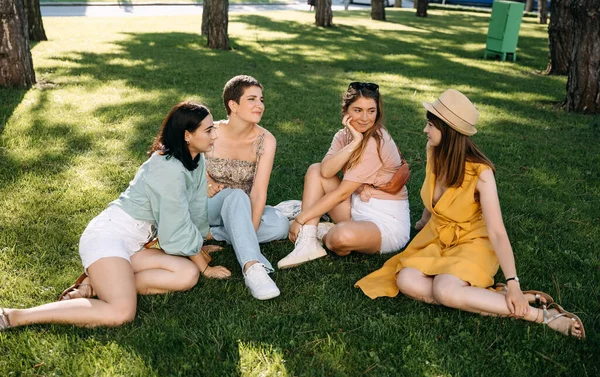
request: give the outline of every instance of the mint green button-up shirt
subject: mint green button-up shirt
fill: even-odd
[[[128,188],[120,195],[118,199],[110,203],[121,208],[135,219],[148,222],[154,225],[157,229],[161,247],[167,254],[189,256],[198,254],[209,229],[208,218],[208,204],[206,172],[204,157],[201,153],[198,167],[192,171],[187,170],[179,160],[173,157],[168,158],[155,152],[147,161],[142,164]]]

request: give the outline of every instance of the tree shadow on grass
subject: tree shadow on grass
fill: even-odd
[[[420,80],[437,87],[463,86],[476,103],[508,115],[503,125],[489,125],[476,139],[495,156],[505,155],[507,194],[524,203],[541,184],[550,193],[554,184],[528,175],[521,179],[513,176],[524,161],[549,172],[559,163],[543,153],[532,156],[540,139],[559,156],[567,158],[575,176],[584,168],[583,153],[569,157],[560,132],[568,132],[568,143],[582,148],[591,136],[581,125],[583,117],[555,114],[563,123],[572,118],[578,132],[569,133],[567,127],[542,134],[545,108],[494,97],[494,92],[556,96],[556,90],[547,94],[539,82],[554,83],[553,79],[490,71],[477,67],[467,70],[453,58],[474,58],[475,52],[461,47],[482,37],[462,30],[478,19],[459,18],[453,37],[428,31],[425,21],[409,21],[407,30],[395,33],[371,35],[367,28],[342,25],[324,31],[299,22],[277,21],[257,15],[233,16],[233,22],[247,23],[262,38],[234,40],[235,49],[230,52],[214,52],[204,48],[204,38],[188,33],[130,33],[125,40],[114,43],[120,48],[112,54],[81,52],[56,57],[74,63],[57,74],[69,84],[68,77],[90,77],[85,84],[92,91],[110,82],[120,82],[153,95],[151,100],[99,105],[91,115],[107,125],[127,120],[133,126],[124,143],[123,154],[140,163],[144,160],[144,153],[169,107],[185,97],[205,101],[219,118],[225,116],[219,96],[223,83],[235,74],[250,73],[264,83],[268,107],[262,123],[278,137],[278,153],[271,181],[269,201],[301,197],[303,175],[309,164],[321,159],[335,130],[339,129],[339,98],[349,81],[391,73],[411,79],[401,89],[389,82],[381,82],[386,108],[386,117],[392,134],[404,136],[399,143],[409,158],[417,160],[411,191],[418,192],[424,164],[423,140],[419,133],[424,112],[411,93],[423,91]],[[424,374],[477,374],[490,358],[489,373],[501,375],[538,374],[541,367],[556,364],[538,360],[536,352],[551,353],[555,343],[537,327],[530,328],[537,336],[527,339],[529,347],[511,355],[510,342],[529,334],[529,326],[426,305],[403,298],[369,301],[351,284],[380,265],[386,257],[325,258],[294,270],[276,272],[273,276],[282,291],[282,297],[261,304],[249,296],[230,247],[214,262],[233,268],[234,276],[229,282],[202,280],[191,292],[155,297],[141,297],[135,322],[120,329],[76,330],[61,326],[52,327],[52,333],[81,340],[94,339],[104,345],[117,343],[127,356],[134,355],[144,369],[162,374],[198,375],[205,371],[220,371],[226,375],[240,374],[248,349],[271,350],[274,361],[281,355],[289,375],[356,375],[356,366],[379,375],[401,375],[405,364]],[[57,123],[50,126],[49,139],[34,133],[31,140],[53,140],[71,147],[66,163],[95,145],[83,135],[69,133],[68,125]],[[45,171],[44,160],[54,161],[50,151],[28,168],[52,180],[65,168],[65,160],[56,161],[57,166]],[[527,269],[531,281],[543,281],[546,289],[552,284],[544,261],[531,259]],[[580,264],[580,256],[564,254],[550,266],[579,265],[583,277],[595,277],[588,264]],[[263,251],[273,263],[290,251],[291,243],[278,242],[263,246]],[[558,355],[559,361],[579,360],[593,354],[592,349],[572,347]],[[57,245],[66,244],[56,234],[65,226],[64,217],[50,233],[40,228],[34,228]],[[71,351],[85,361],[86,342],[73,342]],[[532,206],[517,206],[516,199],[511,202],[511,213],[527,215]],[[126,187],[128,178],[108,176],[112,187]],[[490,342],[473,345],[473,329]],[[586,311],[597,312],[597,303],[584,302]],[[523,368],[519,358],[536,359]],[[286,33],[285,39],[269,36],[270,32]],[[117,138],[124,136],[106,131],[102,136]],[[404,57],[390,62],[385,59],[395,54]],[[439,48],[424,48],[433,39]],[[43,128],[44,124],[34,123],[32,128]],[[12,181],[22,177],[13,172]]]

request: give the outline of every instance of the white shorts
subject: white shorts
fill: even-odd
[[[143,248],[144,244],[154,237],[154,227],[148,222],[136,220],[131,216],[119,207],[111,205],[89,223],[80,239],[79,246],[79,252],[83,266],[86,271],[89,266],[100,259],[110,257],[119,257],[130,261],[130,257]]]
[[[368,221],[376,224],[381,233],[381,246],[380,253],[387,253],[397,251],[403,248],[408,242],[410,238],[410,213],[408,200],[385,200],[372,198],[367,202],[363,202],[358,194],[352,194],[351,203],[351,219],[354,221]]]

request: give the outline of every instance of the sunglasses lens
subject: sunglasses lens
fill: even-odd
[[[360,90],[364,89],[372,91],[378,91],[379,87],[377,84],[373,83],[356,82],[352,82],[348,87],[356,90]]]

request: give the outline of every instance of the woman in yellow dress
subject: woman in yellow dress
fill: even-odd
[[[388,260],[383,267],[357,282],[356,286],[372,299],[383,296],[394,297],[400,292],[414,299],[486,315],[512,316],[535,322],[547,324],[553,330],[579,338],[585,338],[584,325],[577,316],[564,310],[560,305],[555,304],[549,295],[536,291],[521,292],[512,249],[503,223],[494,175],[495,169],[491,161],[475,146],[470,137],[477,132],[474,126],[480,115],[467,97],[450,88],[432,103],[422,103],[427,110],[428,123],[423,130],[428,136],[426,176],[420,194],[426,209],[414,228],[421,230],[404,251]],[[502,290],[485,289],[492,285],[499,265],[507,279]],[[540,307],[530,306],[535,301]]]

